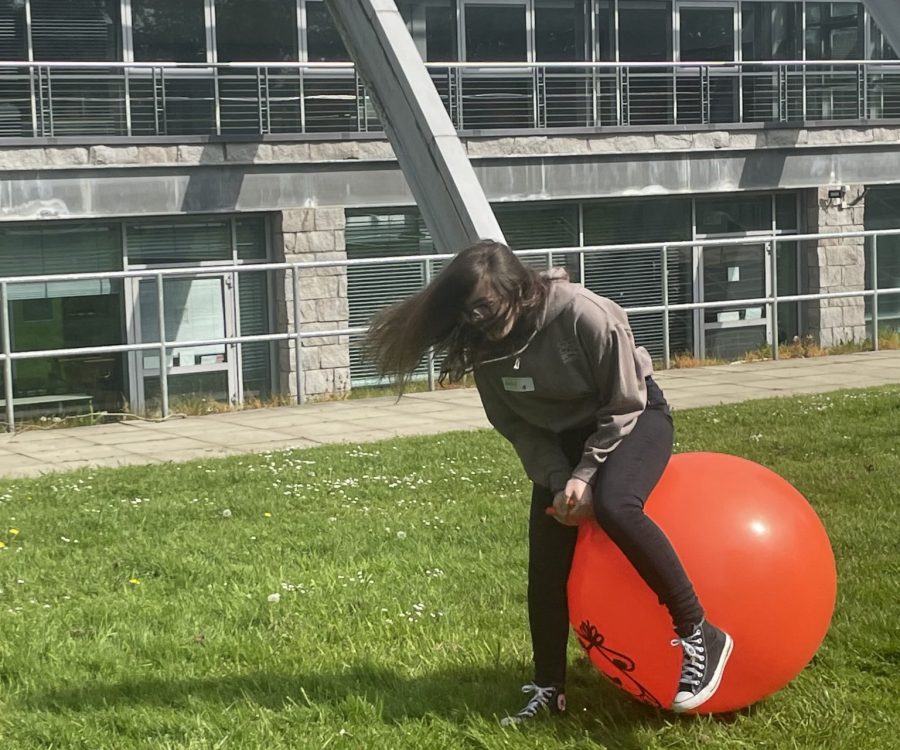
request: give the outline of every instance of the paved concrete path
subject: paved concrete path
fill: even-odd
[[[427,434],[488,427],[475,389],[455,389],[405,395],[398,403],[394,396],[232,412],[199,417],[175,418],[159,423],[137,420],[111,424],[60,429],[31,430],[12,435],[0,435],[0,476],[30,476],[91,466],[115,466],[169,462],[342,442],[359,443],[392,437]],[[665,371],[655,376],[675,410],[755,399],[900,383],[900,351],[884,351],[799,360],[728,365]]]

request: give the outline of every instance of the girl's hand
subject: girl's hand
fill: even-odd
[[[560,523],[573,526],[593,517],[592,489],[589,484],[579,479],[572,478],[568,481],[564,490],[556,494],[553,500],[553,505],[547,509],[547,513],[553,516]]]

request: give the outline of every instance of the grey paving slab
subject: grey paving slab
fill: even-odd
[[[39,470],[45,468],[48,464],[45,456],[43,459],[37,458],[33,458],[20,455],[4,455],[0,457],[0,475],[11,475],[19,469],[34,469]]]
[[[475,389],[449,389],[428,393],[406,394],[399,402],[392,396],[223,413],[158,422],[135,420],[123,423],[47,430],[0,436],[0,476],[26,476],[87,466],[119,466],[137,463],[157,463],[307,447],[325,443],[357,444],[393,437],[489,427]],[[819,393],[846,388],[900,382],[900,350],[829,357],[730,365],[660,372],[656,375],[674,409],[684,409],[770,397],[787,397],[802,393]]]
[[[411,414],[399,411],[392,414],[389,413],[384,415],[353,419],[351,424],[361,430],[402,428],[420,426],[429,426],[434,419],[418,417]]]
[[[188,436],[175,436],[170,436],[169,440],[161,442],[155,440],[132,442],[121,446],[121,450],[131,453],[138,453],[146,455],[167,455],[178,451],[215,450],[216,446],[204,442]]]
[[[49,450],[47,444],[37,445],[20,444],[17,448],[16,454],[44,462],[53,468],[62,463],[80,460],[94,460],[115,457],[122,449],[117,446],[84,444],[77,447],[66,447],[58,450],[54,447]]]
[[[154,463],[181,462],[202,459],[219,458],[231,456],[240,455],[245,452],[223,447],[214,447],[210,446],[205,448],[187,448],[168,450],[159,450],[152,452],[149,456]]]
[[[15,438],[5,443],[3,447],[8,451],[21,452],[23,448],[27,450],[39,451],[45,455],[48,450],[56,451],[60,450],[82,448],[89,448],[93,445],[90,441],[86,440],[79,434],[73,435],[69,430],[57,435],[51,435],[47,433],[40,433],[24,432],[16,435]]]
[[[280,422],[277,427],[277,433],[285,435],[291,438],[300,438],[318,442],[325,442],[333,436],[349,433],[359,429],[352,421],[321,421],[311,422],[304,419],[295,421],[294,423]]]
[[[85,442],[97,445],[126,445],[132,443],[155,441],[167,441],[172,439],[172,433],[168,431],[158,431],[132,430],[125,428],[116,432],[86,433],[83,438]]]

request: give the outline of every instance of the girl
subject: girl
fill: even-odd
[[[695,591],[667,537],[643,511],[645,501],[662,474],[672,452],[673,428],[667,402],[652,378],[652,362],[646,350],[635,345],[625,312],[616,304],[568,281],[564,271],[543,275],[526,268],[506,245],[484,240],[458,254],[424,290],[375,316],[367,338],[368,350],[382,374],[396,377],[401,390],[430,346],[444,356],[440,381],[456,382],[472,370],[488,420],[513,445],[533,486],[529,529],[528,610],[533,650],[534,680],[522,689],[531,695],[525,707],[502,723],[519,724],[545,712],[565,712],[566,651],[568,634],[567,583],[580,519],[594,517],[670,612],[677,637],[672,643],[683,648],[683,667],[672,709],[680,712],[699,707],[716,692],[733,645],[730,636],[706,621]]]

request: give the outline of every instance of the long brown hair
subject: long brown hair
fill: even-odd
[[[547,285],[538,273],[524,265],[505,244],[483,240],[461,252],[421,291],[379,312],[373,317],[364,344],[365,357],[373,362],[379,375],[391,378],[402,392],[422,358],[431,347],[444,357],[439,381],[458,382],[479,360],[502,352],[503,348],[530,335],[537,325],[547,296]],[[465,303],[481,279],[487,279],[498,298],[507,306],[515,323],[509,335],[501,342],[490,342],[479,328],[464,319]]]

